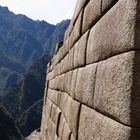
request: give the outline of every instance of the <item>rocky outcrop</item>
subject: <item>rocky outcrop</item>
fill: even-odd
[[[66,31],[63,46],[59,49],[57,53],[53,58],[48,66],[46,86],[45,90],[43,112],[41,130],[41,139],[44,140],[140,140],[140,71],[140,49],[139,45],[140,37],[140,0],[78,0],[76,6],[74,14],[68,30]]]

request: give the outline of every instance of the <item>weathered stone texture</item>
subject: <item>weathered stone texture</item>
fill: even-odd
[[[74,43],[77,43],[75,42],[79,40],[77,39],[79,39],[81,35],[81,31],[82,25],[81,25],[83,14],[83,9],[80,13],[80,14],[77,20],[76,21],[75,25],[69,38],[70,39],[69,42],[69,46],[70,48],[73,47]]]
[[[61,135],[61,140],[69,140],[71,131],[70,130],[68,124],[67,125],[66,121],[64,121],[63,128],[62,137]]]
[[[101,0],[90,0],[86,7],[84,11],[83,22],[82,29],[82,33],[84,33],[89,29],[91,25],[97,21],[101,15]]]
[[[130,53],[125,53],[106,60],[99,63],[98,66],[96,78],[96,85],[94,97],[94,107],[98,110],[99,110],[105,114],[109,114],[110,116],[123,123],[127,125],[130,125],[131,123],[131,98],[132,88],[133,76],[133,72],[134,62],[135,52],[128,52]]]
[[[105,13],[109,8],[113,8],[111,7],[119,0],[102,0],[102,13]]]
[[[70,96],[70,91],[71,93],[70,89],[71,90],[72,78],[73,71],[70,71],[66,73],[65,76],[65,86],[64,91],[68,93]]]
[[[128,0],[121,0],[110,10],[104,15],[101,19],[91,30],[89,37],[87,49],[87,64],[99,61],[107,58],[116,54],[128,51],[134,49],[134,45],[135,37],[134,39],[135,29],[135,23],[136,5],[136,1]]]
[[[89,33],[89,30],[87,33],[83,35],[79,41],[75,44],[74,49],[74,68],[81,67],[85,65],[86,59],[86,53],[87,41]]]
[[[41,140],[118,140],[140,140],[140,52],[139,48],[140,36],[140,4],[139,0],[78,0],[74,14],[69,27],[66,33],[63,45],[54,56],[48,66],[44,100],[41,130]]]
[[[53,90],[49,89],[48,88],[48,93],[47,97],[55,104],[57,105],[58,103],[58,91]]]
[[[76,82],[77,78],[78,69],[75,69],[73,72],[72,78],[71,81],[71,86],[70,84],[71,87],[70,94],[73,99],[74,99],[75,95]]]
[[[77,1],[74,14],[72,19],[72,23],[74,23],[79,14],[82,9],[86,4],[87,2],[88,4],[89,0],[77,0]]]
[[[105,116],[104,116],[97,112],[92,109],[89,108],[85,106],[82,106],[81,111],[80,117],[79,130],[78,139],[81,140],[129,140],[130,136],[131,136],[131,132],[132,128],[125,126]],[[138,133],[138,130],[134,130],[133,138],[134,136],[135,138],[135,140],[138,140],[140,133]]]
[[[92,64],[90,65],[89,65],[83,68],[80,68],[78,71],[76,84],[75,95],[75,99],[79,101],[80,102],[92,107],[93,105],[94,90],[95,88],[95,80],[96,70],[97,64]]]

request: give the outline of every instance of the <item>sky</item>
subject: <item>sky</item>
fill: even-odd
[[[24,14],[29,17],[35,20],[44,20],[50,23],[54,24],[58,23],[64,19],[71,19],[71,18],[73,14],[76,3],[77,0],[0,0],[0,5],[2,6],[6,6],[12,11],[17,14]]]

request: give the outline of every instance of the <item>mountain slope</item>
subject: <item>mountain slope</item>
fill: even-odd
[[[56,44],[59,40],[62,41],[64,36],[64,33],[69,24],[69,20],[64,21],[56,25],[57,26],[48,23],[45,21],[38,21],[40,20],[35,21],[31,19],[24,15],[20,14],[17,15],[12,12],[6,7],[1,7],[0,5],[0,74],[3,69],[7,69],[9,70],[9,74],[2,78],[0,77],[0,93],[3,93],[3,90],[5,90],[9,87],[5,88],[5,81],[10,74],[14,72],[17,72],[17,74],[22,75],[30,65],[34,63],[40,57],[45,54],[52,56],[53,55]]]
[[[14,122],[10,115],[3,106],[0,105],[0,139],[3,140],[23,140],[23,137],[18,129],[14,123]]]
[[[51,58],[47,55],[44,55],[43,57],[38,60],[32,65],[31,65],[23,76],[23,77],[17,84],[13,84],[13,85],[9,87],[5,94],[1,97],[1,101],[5,106],[7,109],[11,114],[19,127],[19,128],[23,134],[25,136],[29,135],[33,130],[37,129],[40,125],[42,108],[42,100],[44,93],[45,82],[46,78],[46,71],[47,67],[46,66],[50,59]]]

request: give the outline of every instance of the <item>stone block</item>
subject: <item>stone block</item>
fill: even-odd
[[[134,44],[135,38],[134,40],[135,32],[136,10],[137,1],[128,0],[120,0],[107,12],[91,30],[89,37],[87,48],[87,54],[86,59],[87,57],[87,61],[86,63],[88,64],[102,60],[106,59],[111,56],[128,51],[134,49]]]
[[[71,132],[70,140],[76,140],[76,137],[75,139],[72,133]]]
[[[82,103],[83,103],[89,106],[93,107],[93,99],[94,95],[95,83],[96,70],[97,64],[92,64],[85,67],[81,68],[80,69],[79,67],[77,77],[76,84],[75,95],[75,99]]]
[[[60,110],[61,110],[63,114],[67,111],[67,106],[69,106],[69,102],[68,102],[70,97],[67,93],[61,92],[60,105]],[[64,116],[65,116],[65,115],[64,114]]]
[[[55,125],[50,117],[49,116],[48,129],[49,133],[52,139],[53,140],[55,136],[55,135],[56,131],[55,133],[56,128],[55,130]]]
[[[82,32],[83,33],[84,33],[89,29],[90,29],[92,24],[97,22],[97,21],[101,16],[101,0],[90,0],[86,7],[85,7],[83,19]]]
[[[73,71],[70,71],[66,73],[65,76],[65,90],[64,91],[68,93],[70,95],[71,90],[72,78]]]
[[[62,64],[63,62],[63,66],[62,73],[64,73],[68,72],[69,66],[68,62],[69,62],[68,58],[69,60],[69,54],[67,54],[64,58]]]
[[[73,69],[74,69],[74,49],[73,47],[65,57],[63,61],[64,61],[63,64],[63,73],[67,72]]]
[[[74,100],[75,93],[76,83],[77,77],[78,69],[76,69],[73,71],[71,85],[70,95]]]
[[[64,40],[65,42],[67,40],[71,33],[73,28],[73,22],[70,22],[70,24],[68,28],[65,33]]]
[[[49,80],[49,86],[47,86],[51,89],[56,89],[56,78],[55,78],[51,80]]]
[[[57,104],[58,107],[60,107],[61,96],[62,92],[60,91],[58,91]]]
[[[58,63],[54,68],[53,72],[54,70],[54,77],[53,78],[57,76],[58,75],[59,75],[60,68],[59,70],[60,66],[60,63]]]
[[[78,40],[81,36],[82,20],[83,16],[83,10],[79,13],[81,14],[77,17],[79,18],[77,19],[71,34],[69,38],[69,48],[71,49],[73,46]]]
[[[68,57],[68,61],[67,62],[68,64],[67,63],[68,68],[69,71],[74,69],[74,48],[72,48],[69,52]]]
[[[65,65],[65,59],[66,55],[64,58],[64,59],[61,60],[60,65],[60,74],[64,74],[66,68]]]
[[[63,91],[65,90],[65,83],[66,85],[65,80],[65,74],[62,74],[60,77],[60,82],[59,80],[60,84],[60,90]]]
[[[60,75],[61,73],[61,64],[59,62],[57,65],[58,70],[57,71],[57,75]]]
[[[59,126],[58,127],[58,136],[60,139],[61,140],[61,137],[63,132],[63,128],[65,121],[65,119],[62,113],[61,113]]]
[[[70,138],[70,134],[71,132],[67,123],[65,122],[67,121],[64,121],[63,130],[61,138],[61,140],[69,140]]]
[[[52,140],[52,139],[49,132],[47,130],[46,133],[43,139],[41,140]]]
[[[57,105],[58,103],[57,104],[58,98],[57,100],[58,96],[58,91],[53,90],[49,89],[48,90],[48,97],[53,103]]]
[[[113,7],[118,0],[102,0],[102,13],[108,12],[106,11]]]
[[[79,104],[76,100],[75,102],[72,98],[69,98],[69,99],[66,106],[67,106],[67,109],[65,113],[64,114],[70,129],[72,132],[74,137],[76,138],[77,136],[78,126],[79,114],[80,106],[80,102]]]
[[[77,18],[78,17],[80,12],[85,6],[89,1],[90,0],[77,0],[76,6],[75,9],[74,14],[72,18],[72,21],[70,22],[74,23]]]
[[[47,98],[47,100],[46,105],[48,114],[50,115],[51,113],[52,101],[51,103],[50,99]]]
[[[126,125],[136,126],[139,127],[140,125],[140,107],[139,109],[140,101],[140,88],[138,88],[140,83],[140,73],[139,75],[140,69],[139,65],[140,61],[140,53],[137,54],[139,54],[137,58],[136,58],[134,50],[130,52],[126,53],[115,56],[99,63],[98,66],[96,78],[96,84],[94,98],[94,107],[101,112],[110,116],[116,120]],[[136,77],[133,76],[136,75]],[[137,63],[138,65],[135,64]],[[132,120],[133,117],[133,122]]]
[[[78,139],[81,140],[126,140],[131,139],[133,136],[133,140],[138,140],[140,133],[138,133],[139,129],[133,129],[124,125],[121,124],[95,111],[94,110],[83,105],[82,105],[80,117],[79,128],[78,135]],[[131,133],[133,130],[133,134]]]
[[[67,123],[68,123],[69,127],[73,134],[76,139],[77,134],[78,124],[78,116],[79,118],[78,114],[79,116],[80,103],[77,102],[73,100],[70,96],[65,93],[61,93],[60,108],[64,116]]]
[[[59,49],[58,53],[57,53],[55,61],[56,65],[61,62],[61,61],[68,52],[70,50],[67,50],[67,45],[70,45],[68,43],[68,39],[66,42],[64,42],[63,46]]]
[[[50,80],[54,78],[54,71],[52,71],[48,73],[47,76],[47,80]]]
[[[75,45],[74,48],[74,68],[80,67],[85,65],[86,61],[86,51],[87,43],[89,32],[89,31],[85,33]]]
[[[51,115],[50,116],[54,124],[56,123],[57,115],[58,111],[57,113],[57,106],[54,104],[52,104]]]

